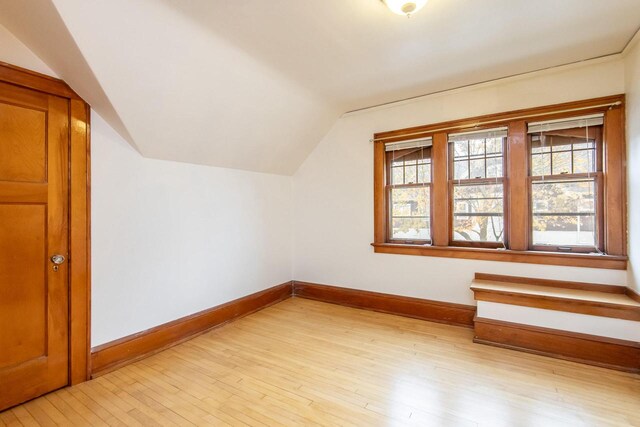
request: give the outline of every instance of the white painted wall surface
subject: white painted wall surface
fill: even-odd
[[[92,346],[98,345],[190,314],[290,280],[292,276],[292,181],[291,177],[248,172],[143,158],[104,122],[95,112],[92,121]],[[55,75],[44,63],[6,29],[0,25],[0,60],[51,75]]]
[[[39,58],[7,29],[0,24],[0,61],[52,76],[57,76],[54,72]]]
[[[624,93],[624,63],[617,57],[530,74],[432,95],[343,116],[294,175],[294,278],[299,280],[444,301],[473,304],[473,296],[468,287],[474,272],[480,272],[626,285],[627,276],[625,271],[564,267],[386,254],[375,254],[370,244],[373,239],[373,145],[369,139],[377,132],[516,109]]]
[[[292,178],[288,177],[143,158],[104,122],[95,112],[92,121],[92,346],[98,345],[291,280],[292,274],[292,239],[291,230]]]
[[[628,200],[628,226],[629,252],[628,285],[640,294],[640,226],[638,222],[640,217],[640,36],[636,36],[636,40],[625,53],[625,74],[627,101],[626,108],[627,118],[626,122],[627,128],[627,140]]]
[[[482,301],[478,301],[477,308],[478,317],[554,329],[633,341],[640,342],[640,322],[627,320],[573,313],[512,305]]]

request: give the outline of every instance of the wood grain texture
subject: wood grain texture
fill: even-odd
[[[374,242],[382,243],[387,240],[387,217],[385,207],[387,204],[385,190],[385,145],[377,142],[374,146],[374,230]]]
[[[613,255],[627,255],[626,228],[626,154],[624,114],[624,107],[610,108],[605,114],[604,159],[604,189],[605,231],[604,235],[606,252]]]
[[[628,288],[624,286],[616,285],[597,284],[591,283],[554,280],[504,275],[481,273],[475,272],[475,280],[511,283],[536,285],[537,286],[546,286],[567,289],[584,290],[588,291],[621,294],[625,294]]]
[[[469,327],[473,327],[473,320],[476,310],[474,306],[421,299],[333,286],[305,282],[293,281],[293,296],[298,297],[363,309],[453,325]]]
[[[90,107],[84,101],[73,99],[70,102],[70,183],[71,187],[70,196],[70,253],[74,255],[69,264],[70,268],[70,367],[70,384],[77,384],[90,378],[90,291],[91,287],[90,260],[90,150]]]
[[[535,121],[539,119],[550,120],[563,115],[567,117],[567,113],[556,113],[559,111],[581,109],[578,114],[583,115],[607,111],[609,106],[595,107],[600,105],[624,102],[625,98],[623,94],[550,105],[516,110],[473,117],[395,130],[375,133],[374,141],[382,140],[386,143],[418,138],[426,136],[447,129],[451,131],[455,129],[475,128],[480,123],[492,123],[496,125],[505,124],[509,121],[516,120],[520,117],[526,116],[528,121]]]
[[[496,261],[537,264],[595,268],[626,270],[627,266],[627,256],[619,256],[558,253],[527,251],[520,251],[463,247],[442,247],[418,245],[384,243],[382,244],[372,243],[375,253],[401,254],[406,255],[439,257]]]
[[[92,376],[97,376],[109,371],[145,357],[191,338],[195,335],[249,314],[291,297],[291,281],[229,302],[173,321],[93,348],[91,356]]]
[[[638,375],[472,343],[473,330],[297,298],[292,298],[98,378],[51,394],[0,414],[0,425],[127,425],[340,426],[542,426],[546,427],[586,425],[597,426],[640,425],[640,385]]]
[[[637,373],[640,372],[640,343],[552,329],[488,319],[475,318],[475,335],[474,342],[491,345],[564,359],[597,366]]]
[[[565,290],[561,292],[553,291],[545,292],[545,288],[550,290],[553,288],[530,286],[524,289],[511,285],[498,288],[494,286],[484,286],[479,282],[474,281],[471,287],[474,293],[474,298],[478,301],[483,301],[568,312],[615,318],[636,321],[640,321],[640,304],[622,294],[601,293],[573,290]],[[535,288],[543,288],[542,292]]]
[[[0,61],[0,81],[4,81],[15,85],[28,88],[42,92],[59,96],[64,98],[80,100],[82,99],[62,80]]]
[[[388,222],[379,219],[383,212],[387,217],[388,203],[381,195],[374,196],[374,208],[376,213],[374,251],[378,253],[444,257],[579,267],[614,269],[626,269],[626,173],[624,123],[624,94],[605,97],[525,109],[378,133],[374,135],[375,147],[389,143],[426,137],[433,137],[433,219],[432,224],[433,246],[393,243],[385,234],[385,240],[381,240],[380,224]],[[529,156],[527,125],[529,121],[560,119],[594,113],[605,113],[605,133],[603,155],[598,155],[598,166],[604,156],[604,171],[596,174],[598,192],[597,213],[598,248],[574,247],[570,253],[545,245],[533,246],[531,238]],[[443,140],[442,149],[447,145],[446,140],[448,132],[466,129],[479,129],[497,126],[509,126],[509,134],[505,159],[505,243],[508,250],[494,251],[502,244],[453,240],[451,206],[451,195],[442,193],[453,188],[450,182],[444,182],[439,178],[446,175],[447,164],[453,160],[446,150],[439,150],[438,142]],[[373,163],[379,162],[380,153],[376,150]],[[595,255],[588,252],[603,252],[607,255]],[[448,240],[444,242],[443,237],[446,233]]]
[[[64,110],[66,117],[65,126],[69,134],[66,140],[65,148],[68,152],[68,159],[61,169],[66,174],[62,179],[66,186],[70,200],[65,205],[65,214],[68,218],[69,235],[66,239],[69,244],[67,256],[68,262],[65,267],[69,270],[68,286],[69,304],[69,332],[70,344],[69,349],[70,367],[69,382],[75,383],[89,379],[90,329],[90,163],[90,107],[65,83],[61,80],[8,64],[0,62],[0,100],[15,103],[16,97],[20,97],[20,104],[42,111],[50,110],[51,95],[55,95],[55,102],[60,105],[60,112]],[[0,186],[0,191],[8,197],[5,201],[12,203],[34,202],[45,203],[48,198],[47,183],[21,183],[20,189],[13,183],[2,182]]]
[[[448,174],[448,164],[447,160],[448,154],[448,142],[446,133],[438,133],[433,136],[433,158],[432,162],[433,174],[433,183],[432,188],[433,198],[432,200],[433,210],[432,230],[434,246],[449,246],[449,207]]]
[[[639,294],[632,289],[630,288],[626,288],[626,292],[625,290],[626,295],[635,301],[640,302],[640,294]]]
[[[35,93],[30,89],[16,88],[6,92],[0,85],[0,105],[10,105],[0,111],[0,152],[2,157],[0,179],[6,182],[0,189],[8,192],[6,196],[0,191],[0,322],[0,410],[67,385],[69,364],[68,349],[69,338],[68,331],[68,264],[63,264],[54,270],[49,259],[52,254],[61,254],[68,258],[68,234],[69,168],[68,149],[69,132],[68,101],[63,98]],[[33,109],[30,101],[35,98],[47,100],[45,112]],[[35,111],[34,116],[24,111]]]
[[[508,217],[508,226],[509,246],[510,250],[523,251],[529,249],[528,237],[529,223],[529,196],[528,173],[528,149],[527,126],[525,121],[509,122],[507,150],[507,184],[505,190],[507,195]]]

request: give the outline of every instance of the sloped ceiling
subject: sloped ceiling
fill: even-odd
[[[0,21],[88,101],[126,139],[148,157],[291,175],[343,112],[372,105],[620,52],[640,26],[639,0],[547,0],[525,1],[501,0],[431,0],[421,12],[409,19],[391,14],[379,0],[135,0],[0,0]]]

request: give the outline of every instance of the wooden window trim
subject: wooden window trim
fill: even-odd
[[[487,115],[374,134],[374,241],[372,245],[376,253],[445,257],[540,264],[625,270],[627,265],[626,216],[626,170],[624,120],[625,95],[617,95]],[[604,197],[602,234],[603,249],[606,255],[539,251],[530,249],[529,168],[529,139],[526,133],[527,122],[556,119],[594,113],[605,113],[602,149],[604,161],[600,187]],[[508,126],[509,130],[505,151],[505,165],[504,190],[506,202],[505,207],[505,238],[509,249],[450,246],[450,225],[451,198],[449,190],[449,174],[448,133],[477,128],[478,123],[490,123],[491,127]],[[386,220],[385,169],[384,144],[432,136],[432,241],[431,245],[394,243],[388,240]]]

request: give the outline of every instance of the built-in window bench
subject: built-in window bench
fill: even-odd
[[[624,286],[619,286],[537,279],[477,273],[470,287],[477,302],[477,313],[475,321],[475,342],[546,355],[625,371],[640,372],[640,297]]]

